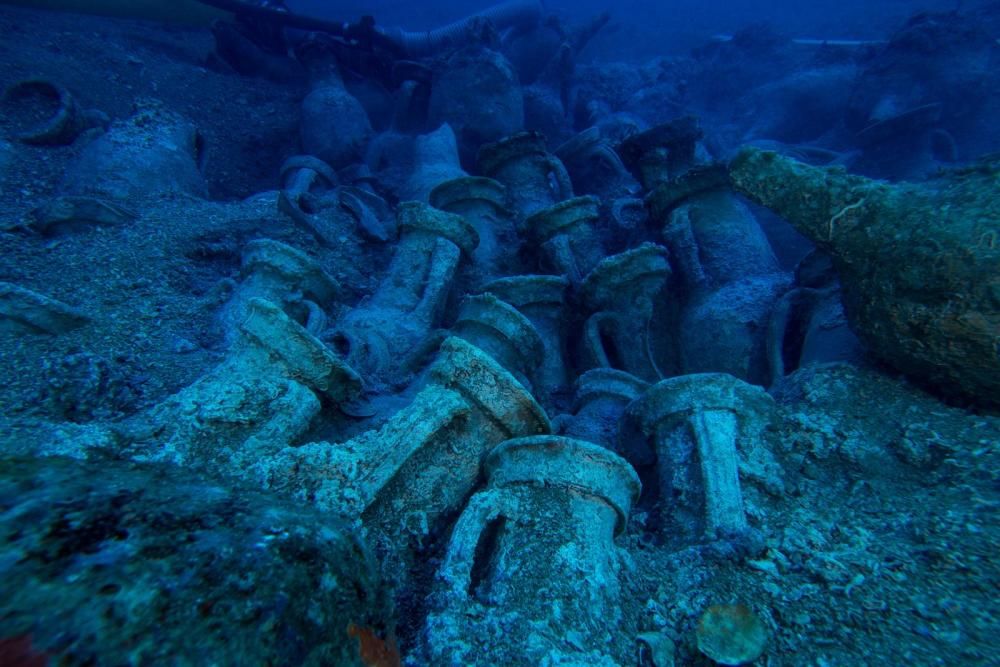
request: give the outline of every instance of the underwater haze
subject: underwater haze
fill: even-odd
[[[600,0],[544,0],[545,9],[570,21],[605,11],[612,13],[612,29],[593,45],[588,56],[612,60],[627,60],[685,53],[711,35],[731,33],[748,25],[765,23],[789,35],[823,39],[883,39],[913,14],[922,11],[947,12],[988,6],[991,0],[840,0],[816,0],[809,2],[792,2],[788,0],[733,0],[708,2],[704,0],[621,0],[612,3]],[[391,25],[405,25],[413,29],[430,29],[497,4],[486,0],[467,2],[440,1],[418,3],[395,0],[329,2],[325,0],[292,0],[286,5],[299,11],[340,20],[371,14]]]
[[[524,0],[460,2],[273,0],[0,0],[0,667],[234,666],[775,667],[997,665],[1000,602],[1000,1],[945,0],[862,2]]]

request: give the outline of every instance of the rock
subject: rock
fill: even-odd
[[[47,372],[45,395],[48,404],[60,415],[70,422],[85,422],[99,418],[118,417],[133,407],[138,396],[137,389],[125,374],[122,364],[109,361],[103,357],[90,352],[77,352],[63,356],[53,366],[46,365]]]
[[[0,546],[0,637],[31,636],[35,649],[61,664],[206,663],[222,665],[259,664],[303,664],[319,655],[330,658],[323,664],[362,665],[357,641],[347,634],[347,625],[380,629],[389,620],[383,591],[368,550],[353,531],[322,514],[244,489],[236,490],[207,481],[187,470],[171,466],[57,458],[16,458],[0,457],[0,530],[6,537]]]

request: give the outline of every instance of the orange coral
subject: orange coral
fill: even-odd
[[[44,653],[36,650],[32,645],[32,635],[20,635],[18,636],[0,638],[0,665],[7,667],[47,667],[50,658]]]
[[[350,623],[347,627],[347,635],[358,638],[359,644],[359,653],[362,663],[368,667],[400,667],[402,663],[398,647],[394,636],[390,633],[387,639],[382,639],[377,636],[372,628]]]

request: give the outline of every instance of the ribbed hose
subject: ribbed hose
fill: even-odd
[[[381,28],[373,25],[375,41],[404,58],[418,58],[428,56],[460,43],[467,37],[469,27],[474,21],[487,19],[501,30],[513,27],[530,27],[539,21],[543,13],[541,0],[516,0],[500,4],[440,28],[429,31],[405,31],[399,28]],[[311,17],[278,10],[273,7],[249,3],[244,0],[197,0],[201,3],[241,15],[257,18],[290,28],[322,32],[337,36],[356,37],[362,35],[358,31],[365,27],[364,22],[356,25]]]
[[[273,6],[253,4],[244,0],[196,0],[202,4],[211,6],[241,16],[249,17],[291,28],[309,31],[318,31],[340,36],[345,34],[348,24],[345,23],[296,14],[277,9]]]
[[[469,27],[475,21],[487,19],[501,30],[514,27],[530,27],[538,22],[542,15],[542,3],[538,0],[514,0],[490,8],[445,26],[429,31],[405,31],[401,29],[379,29],[381,36],[394,45],[408,58],[418,58],[428,56],[461,43],[467,38]]]

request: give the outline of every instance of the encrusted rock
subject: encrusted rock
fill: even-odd
[[[0,579],[0,636],[5,637],[3,655],[10,659],[6,638],[30,635],[35,651],[65,664],[187,663],[192,664],[363,664],[357,642],[345,632],[349,623],[382,634],[391,620],[387,600],[370,552],[355,532],[327,515],[245,489],[220,486],[186,468],[110,460],[88,461],[60,458],[7,458],[0,458],[0,531],[6,536],[0,545],[4,574]]]

